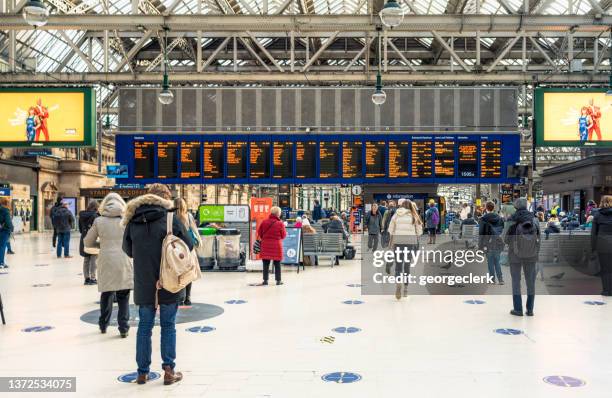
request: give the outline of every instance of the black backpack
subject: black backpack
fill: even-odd
[[[521,259],[527,259],[537,257],[538,253],[539,245],[538,229],[533,220],[533,219],[525,221],[516,224],[515,236],[513,242],[514,254]]]
[[[487,221],[488,229],[487,233],[489,237],[486,245],[489,249],[497,251],[502,251],[505,245],[505,244],[502,238],[502,234],[504,229],[504,224],[499,222],[496,226]]]

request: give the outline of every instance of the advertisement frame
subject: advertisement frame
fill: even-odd
[[[0,93],[23,92],[38,92],[42,93],[49,92],[84,93],[84,99],[83,129],[84,133],[83,140],[73,141],[57,141],[29,143],[26,141],[0,141],[0,146],[4,147],[29,148],[43,148],[66,147],[93,147],[96,143],[96,134],[97,130],[96,121],[96,111],[97,113],[95,90],[93,87],[0,87]]]

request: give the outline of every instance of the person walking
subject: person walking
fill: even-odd
[[[282,242],[287,234],[284,224],[280,219],[281,210],[278,206],[273,206],[270,211],[269,218],[263,221],[260,225],[257,231],[257,237],[261,242],[261,250],[260,254],[263,264],[263,281],[259,286],[264,286],[268,285],[270,263],[273,262],[275,275],[276,285],[282,285],[281,274],[281,261],[283,257],[283,249]]]
[[[315,199],[314,204],[314,205],[312,213],[312,218],[315,223],[319,221],[319,220],[323,218],[323,213],[321,205],[319,201]]]
[[[423,223],[418,213],[416,205],[412,201],[405,199],[390,220],[388,231],[390,235],[390,240],[389,245],[393,247],[394,252],[405,252],[406,248],[409,253],[418,249],[419,239],[423,232]],[[414,260],[411,258],[402,258],[407,261],[395,261],[395,277],[403,276],[407,278],[410,273],[411,264]],[[397,282],[395,295],[396,299],[400,300],[402,296],[402,284]],[[403,290],[403,296],[406,297],[408,289],[408,280],[406,279]]]
[[[63,202],[61,207],[55,211],[53,219],[54,228],[57,232],[57,243],[56,250],[57,258],[62,258],[62,248],[63,250],[64,258],[68,259],[71,258],[69,249],[70,243],[71,232],[75,225],[75,220],[73,215],[68,208],[68,203]]]
[[[598,210],[594,213],[592,221],[591,238],[591,248],[593,252],[598,257],[600,266],[600,272],[602,283],[602,296],[612,296],[612,194],[603,196]]]
[[[88,205],[86,210],[80,212],[79,215],[78,225],[80,236],[79,252],[83,259],[83,269],[84,285],[94,285],[97,283],[96,276],[96,254],[90,254],[85,251],[84,243],[84,239],[95,220],[98,215],[99,204],[97,200],[91,200]]]
[[[3,196],[0,200],[0,268],[10,268],[6,263],[5,258],[7,250],[7,245],[9,241],[11,235],[13,231],[13,225],[11,217],[10,204],[9,198]]]
[[[184,301],[184,289],[176,293],[172,293],[162,288],[159,282],[162,250],[162,244],[167,234],[167,222],[168,212],[174,208],[169,189],[164,184],[153,184],[148,188],[148,193],[132,200],[128,204],[122,222],[125,229],[123,240],[123,251],[134,261],[134,302],[139,308],[139,319],[136,348],[136,359],[138,367],[137,384],[145,384],[150,370],[152,346],[151,336],[157,310],[159,306],[161,333],[161,347],[162,367],[164,371],[164,385],[170,385],[183,379],[182,373],[175,371],[176,347],[176,317],[179,302]],[[189,249],[193,249],[192,240],[178,218],[173,217],[172,234],[185,242]]]
[[[479,249],[485,252],[487,261],[488,273],[493,279],[497,278],[498,285],[503,285],[504,281],[500,261],[501,253],[505,246],[502,238],[502,234],[504,229],[504,222],[500,216],[495,211],[495,204],[490,201],[485,204],[485,213],[481,219],[479,226]]]
[[[378,206],[375,202],[371,207],[371,210],[366,214],[365,219],[364,225],[367,230],[368,234],[368,248],[373,252],[377,251],[378,247],[379,240],[379,236],[382,230],[382,215],[378,210]]]
[[[526,312],[527,316],[533,316],[535,293],[536,265],[541,239],[541,235],[538,223],[533,213],[527,209],[527,200],[524,198],[518,198],[514,203],[516,211],[511,218],[511,224],[505,238],[505,243],[508,244],[508,254],[512,281],[513,303],[513,308],[510,313],[516,316],[523,316],[522,298],[521,291],[521,270],[524,274],[527,287],[527,295]]]
[[[130,292],[134,286],[133,269],[132,262],[122,249],[123,237],[125,228],[121,223],[121,218],[126,207],[124,200],[116,193],[110,193],[102,201],[99,207],[100,216],[94,219],[91,226],[83,239],[84,251],[88,253],[98,252],[97,259],[98,283],[98,290],[101,294],[100,299],[100,308],[99,327],[102,334],[106,333],[111,318],[113,303],[116,299],[118,306],[117,322],[121,338],[127,338],[129,329],[129,302]],[[87,206],[93,210],[94,206]]]
[[[391,200],[388,203],[387,211],[384,213],[382,221],[381,242],[381,246],[384,248],[388,247],[390,239],[390,235],[388,231],[389,225],[392,218],[396,210],[396,206],[395,201]]]
[[[425,217],[426,227],[429,237],[428,244],[436,244],[436,232],[438,225],[440,221],[440,215],[438,209],[437,209],[434,201],[429,201],[429,207],[425,213]]]
[[[175,214],[186,230],[191,239],[193,246],[198,248],[201,244],[201,241],[195,220],[192,215],[187,209],[187,205],[184,199],[180,198],[174,199]],[[192,305],[191,299],[191,293],[192,283],[189,283],[185,288],[185,297],[181,305],[190,306]]]

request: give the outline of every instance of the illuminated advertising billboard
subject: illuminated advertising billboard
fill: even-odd
[[[89,87],[33,88],[19,87],[17,88],[0,88],[0,146],[29,147],[91,146],[95,144],[96,122],[96,102],[94,89]]]
[[[588,89],[570,88],[538,88],[535,92],[535,114],[536,146],[578,146],[591,147],[612,146],[612,96],[606,96],[607,89],[603,88]]]

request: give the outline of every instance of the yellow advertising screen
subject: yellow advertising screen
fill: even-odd
[[[15,89],[15,91],[5,90],[0,91],[0,142],[5,143],[22,144],[26,146],[42,146],[65,143],[84,144],[89,143],[89,139],[95,129],[91,124],[92,111],[91,106],[91,89],[70,90],[66,91],[52,90],[45,91],[32,89],[32,92],[26,89],[20,90]]]

